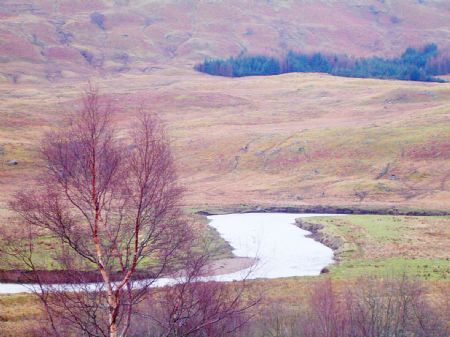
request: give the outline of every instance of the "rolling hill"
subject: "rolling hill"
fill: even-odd
[[[53,81],[63,78],[76,78],[90,76],[103,76],[124,72],[148,73],[171,66],[179,66],[189,68],[206,57],[227,57],[242,53],[280,56],[290,50],[306,52],[318,51],[359,56],[396,56],[409,46],[418,47],[431,42],[437,43],[441,49],[448,51],[450,28],[450,2],[443,0],[405,0],[333,1],[329,0],[313,1],[303,0],[255,1],[217,0],[152,1],[52,0],[28,1],[4,0],[0,5],[0,78],[4,81],[39,81],[44,78]]]
[[[182,184],[187,188],[186,205],[193,206],[253,204],[302,205],[366,205],[442,209],[450,207],[450,84],[343,78],[320,74],[287,74],[278,76],[235,79],[213,77],[195,72],[192,66],[206,57],[225,57],[243,52],[279,55],[289,49],[311,51],[330,51],[357,56],[374,55],[394,56],[408,46],[421,46],[428,42],[436,42],[443,51],[449,48],[450,24],[450,3],[446,1],[106,1],[7,1],[0,3],[0,114],[0,159],[1,207],[5,211],[7,201],[26,179],[38,171],[37,151],[40,138],[47,128],[59,122],[62,114],[75,109],[89,78],[116,104],[118,123],[127,128],[133,110],[142,104],[159,113],[166,123],[172,138]],[[17,160],[19,165],[7,165],[10,160]]]

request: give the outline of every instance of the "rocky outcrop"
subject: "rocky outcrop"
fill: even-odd
[[[13,159],[14,160],[8,160],[6,163],[6,165],[10,166],[14,166],[18,165],[18,161]]]

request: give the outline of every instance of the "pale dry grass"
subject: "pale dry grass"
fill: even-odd
[[[95,82],[107,96],[113,99],[120,111],[116,117],[120,127],[129,127],[133,112],[142,104],[159,113],[167,125],[176,157],[182,184],[187,188],[186,205],[208,206],[240,203],[263,204],[390,205],[440,209],[449,209],[450,147],[450,86],[445,84],[341,78],[318,74],[288,74],[279,76],[232,79],[208,76],[179,68],[166,68],[151,75],[126,74],[105,78],[96,78]],[[4,147],[0,168],[1,193],[0,200],[3,209],[15,190],[31,185],[28,180],[38,171],[37,147],[45,130],[60,122],[62,114],[75,110],[86,82],[69,81],[22,85],[4,84],[1,98],[2,124],[0,128],[0,144]],[[3,163],[10,159],[19,159],[19,165],[11,167]],[[390,169],[384,176],[378,177],[388,164]]]

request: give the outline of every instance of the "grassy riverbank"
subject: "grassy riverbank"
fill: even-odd
[[[36,269],[41,271],[40,276],[42,281],[50,283],[55,282],[65,282],[67,275],[71,271],[63,271],[64,267],[60,263],[57,258],[60,247],[60,243],[57,238],[43,234],[34,240],[33,262]],[[207,249],[213,262],[223,262],[228,264],[227,260],[233,257],[231,246],[221,238],[219,233],[213,228],[207,225],[208,221],[206,217],[194,214],[190,214],[189,220],[192,224],[192,229],[198,233],[198,239],[195,244],[198,249]],[[0,254],[0,282],[13,282],[26,283],[33,282],[33,276],[28,273],[29,268],[21,259],[21,255],[15,258],[7,254]],[[0,243],[3,251],[17,252],[28,247],[26,236],[22,238],[15,235],[15,229],[11,227],[3,233],[10,234],[13,239],[9,239],[9,235],[0,238]],[[149,258],[142,260],[138,268],[137,277],[142,278],[152,277],[152,269],[156,261]],[[83,265],[78,268],[86,272],[84,278],[92,282],[98,281],[101,276],[93,272],[96,268],[92,265]]]
[[[264,290],[265,296],[272,301],[294,305],[304,297],[305,292],[317,282],[326,277],[332,277],[338,287],[345,287],[353,283],[361,276],[374,275],[385,277],[406,273],[412,277],[422,279],[431,293],[441,294],[443,289],[448,289],[449,285],[450,264],[447,246],[450,235],[450,216],[413,216],[371,215],[348,215],[342,216],[305,218],[304,222],[310,226],[323,227],[315,233],[321,233],[326,238],[337,239],[336,256],[339,262],[329,268],[329,274],[316,277],[303,277],[283,279],[252,281],[257,289]],[[32,295],[21,294],[17,295],[0,295],[0,336],[16,336],[37,324],[41,313],[37,302]],[[209,235],[214,238],[213,243],[216,247],[222,247],[222,253],[226,255],[226,243],[212,230]],[[201,223],[206,224],[205,217]]]
[[[333,217],[318,217],[303,219],[299,222],[299,226],[315,232],[314,236],[321,241],[327,242],[335,245],[335,255],[338,263],[329,268],[331,276],[335,278],[346,279],[372,274],[381,276],[404,273],[427,280],[443,280],[448,279],[450,272],[450,258],[448,250],[448,244],[450,237],[450,216],[403,216],[381,215],[348,215]]]

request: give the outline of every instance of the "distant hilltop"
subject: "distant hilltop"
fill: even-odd
[[[338,55],[346,54],[357,58],[375,56],[392,58],[408,47],[418,48],[432,42],[436,43],[442,52],[448,53],[450,46],[450,2],[446,0],[436,1],[259,1],[232,0],[222,1],[129,1],[125,0],[107,1],[62,0],[55,3],[42,1],[5,0],[0,5],[0,80],[13,82],[49,80],[103,74],[129,72],[150,72],[162,67],[183,67],[188,69],[207,58],[226,58],[240,54],[253,55],[265,55],[279,58],[290,50],[300,50],[306,54],[332,52]]]

